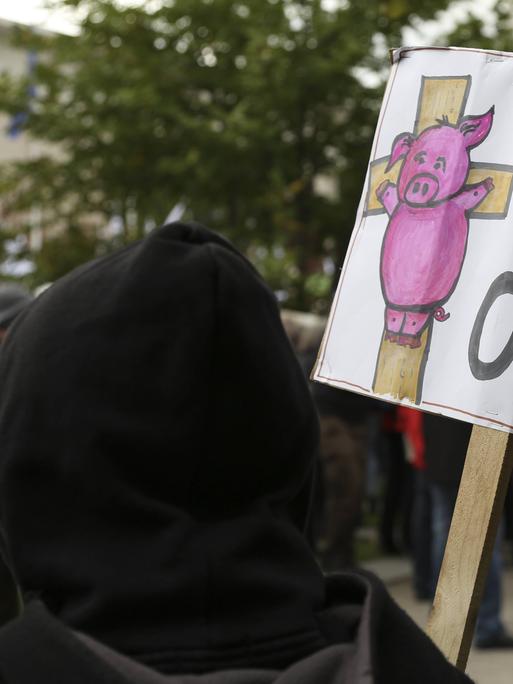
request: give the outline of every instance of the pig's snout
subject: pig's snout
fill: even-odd
[[[423,205],[431,202],[436,199],[439,189],[439,182],[436,176],[429,174],[416,174],[410,181],[407,186],[405,194],[405,198],[408,203],[416,205]]]

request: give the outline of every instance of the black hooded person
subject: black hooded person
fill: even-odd
[[[10,326],[21,312],[30,304],[33,299],[33,295],[24,287],[18,283],[8,282],[2,282],[0,285],[0,345],[4,339]]]
[[[199,225],[176,223],[157,230],[144,240],[79,268],[53,285],[16,320],[0,358],[0,498],[12,564],[25,599],[24,612],[0,629],[0,680],[5,684],[60,683],[175,684],[242,684],[468,682],[393,602],[377,579],[361,574],[323,576],[302,533],[308,511],[318,433],[317,420],[306,383],[283,330],[274,297],[249,263],[227,242]]]

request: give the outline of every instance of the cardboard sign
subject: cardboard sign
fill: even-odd
[[[513,182],[513,54],[454,48],[404,48],[393,52],[393,64],[377,127],[370,163],[353,233],[313,377],[317,381],[502,430],[513,432],[513,296],[513,211],[511,201]]]

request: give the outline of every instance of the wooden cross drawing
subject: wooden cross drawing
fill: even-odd
[[[373,389],[378,394],[389,395],[398,400],[405,398],[420,404],[425,366],[427,362],[433,329],[433,322],[431,318],[420,338],[420,345],[415,348],[398,344],[383,334],[376,366]],[[466,104],[471,86],[471,76],[437,77],[423,77],[419,97],[413,134],[418,134],[443,120],[454,126],[464,116]],[[478,219],[503,219],[507,216],[513,185],[513,167],[499,164],[471,162],[465,185],[474,185],[491,178],[493,189],[469,216]],[[385,180],[395,184],[402,164],[397,162],[389,165],[390,156],[371,161],[365,215],[383,214],[386,210],[376,195]]]

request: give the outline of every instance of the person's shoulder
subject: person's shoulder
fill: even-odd
[[[76,637],[73,631],[52,616],[41,602],[35,600],[25,608],[20,616],[6,623],[0,630],[0,684],[39,684],[46,682],[53,684],[93,684],[91,682],[116,684],[115,680],[106,674],[95,658]],[[120,680],[118,684],[126,684]]]
[[[335,573],[327,577],[327,594],[329,606],[320,619],[325,622],[334,642],[338,638],[352,639],[355,663],[362,675],[353,677],[355,682],[371,681],[376,684],[401,684],[443,682],[447,684],[470,684],[471,680],[447,661],[445,657],[427,635],[392,598],[382,581],[371,573],[361,570],[351,572]],[[373,674],[369,681],[363,677],[364,670]]]

